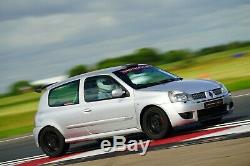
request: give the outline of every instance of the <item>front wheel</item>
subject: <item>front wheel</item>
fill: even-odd
[[[69,147],[69,144],[65,143],[65,140],[62,134],[56,129],[52,127],[47,127],[43,129],[39,135],[39,145],[42,150],[45,154],[49,156],[54,157],[60,156],[64,154],[68,151]]]
[[[151,139],[160,139],[165,137],[169,132],[171,128],[171,125],[169,120],[166,114],[163,110],[158,107],[151,107],[143,114],[142,119],[142,129],[145,134]]]

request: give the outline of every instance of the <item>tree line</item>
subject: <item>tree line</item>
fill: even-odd
[[[101,61],[97,63],[94,67],[90,67],[83,64],[76,65],[67,71],[67,76],[71,77],[85,73],[93,70],[105,68],[115,66],[126,64],[137,63],[142,63],[154,65],[166,64],[175,62],[182,61],[184,66],[190,64],[194,58],[228,50],[237,48],[250,46],[250,41],[239,41],[235,42],[231,42],[226,44],[217,45],[204,48],[194,51],[187,49],[183,49],[173,50],[162,52],[154,48],[140,48],[129,54],[113,58],[109,58]],[[10,86],[8,95],[18,94],[23,92],[29,88],[27,87],[33,88],[28,81],[22,80],[14,83]]]

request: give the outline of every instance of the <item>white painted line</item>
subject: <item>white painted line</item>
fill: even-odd
[[[18,159],[8,161],[2,162],[0,163],[4,163],[13,162],[27,160],[37,158],[45,157],[47,155],[44,154],[42,155],[41,155],[29,157]]]
[[[202,130],[208,130],[220,128],[227,127],[235,127],[239,126],[248,125],[250,124],[250,122],[244,122],[246,123],[234,124],[230,124],[223,126],[217,126],[204,129]]]
[[[4,163],[0,163],[0,166],[4,166],[15,165],[27,162],[31,162],[30,161],[44,158],[47,158],[47,156],[43,156],[45,157],[38,157],[40,158],[36,157],[38,158],[34,158],[23,160],[15,161],[11,161]]]
[[[210,127],[197,130],[193,130],[195,131],[198,131],[207,130],[219,128],[228,127],[239,126],[240,125],[249,124],[250,123],[250,119],[245,120],[233,122],[223,123],[215,125]]]
[[[206,138],[218,136],[223,136],[232,134],[236,134],[250,132],[250,126],[249,124],[245,124],[247,125],[238,126],[234,128],[227,129],[219,132],[213,133],[206,135],[204,135],[202,136],[189,139],[190,140],[194,140],[204,138]]]
[[[56,160],[46,163],[44,164],[50,164],[64,161],[76,159],[80,158],[84,158],[98,155],[110,153],[115,152],[112,147],[112,150],[107,152],[106,150],[106,153],[103,149],[99,149],[85,152],[78,154],[68,157]]]
[[[250,93],[246,93],[248,94],[244,94],[233,96],[231,97],[236,98],[245,96],[249,96],[250,94]]]
[[[103,149],[98,149],[94,150],[81,153],[74,155],[64,158],[56,160],[46,163],[44,164],[51,164],[64,161],[76,159],[89,157],[105,154],[114,153],[112,152],[122,151],[128,147],[137,145],[141,145],[139,144],[127,144],[127,145],[119,147],[112,147],[111,149],[107,148]],[[147,141],[143,142],[144,143]]]
[[[47,157],[44,153],[43,155],[40,155],[29,157],[18,159],[8,161],[2,162],[1,161],[0,166],[5,165],[17,163],[29,161],[36,159],[39,159]]]
[[[27,138],[32,137],[34,136],[32,135],[27,135],[29,136],[24,136],[10,139],[6,140],[4,140],[0,141],[0,143],[8,142],[18,140]]]
[[[250,122],[250,119],[245,120],[232,122],[223,123],[215,125],[216,126],[223,126],[233,124],[239,124],[247,122]]]

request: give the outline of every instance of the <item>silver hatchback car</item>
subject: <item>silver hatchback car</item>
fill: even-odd
[[[35,118],[35,127],[33,131],[36,143],[48,156],[59,156],[65,153],[68,149],[70,143],[87,140],[91,140],[107,138],[117,135],[125,135],[133,133],[144,132],[150,139],[160,139],[165,137],[172,128],[195,122],[210,123],[220,121],[223,116],[233,111],[233,103],[231,95],[223,84],[215,81],[207,80],[183,80],[182,78],[160,69],[146,64],[134,64],[115,67],[92,72],[73,77],[65,81],[48,86],[41,96],[38,111]]]

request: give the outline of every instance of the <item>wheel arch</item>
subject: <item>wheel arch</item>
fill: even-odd
[[[171,125],[172,125],[168,115],[166,112],[167,111],[164,111],[165,110],[158,105],[151,104],[146,106],[142,109],[142,110],[140,114],[140,126],[142,129],[142,118],[144,114],[149,108],[156,107],[162,110],[163,110],[164,114],[165,113]]]

